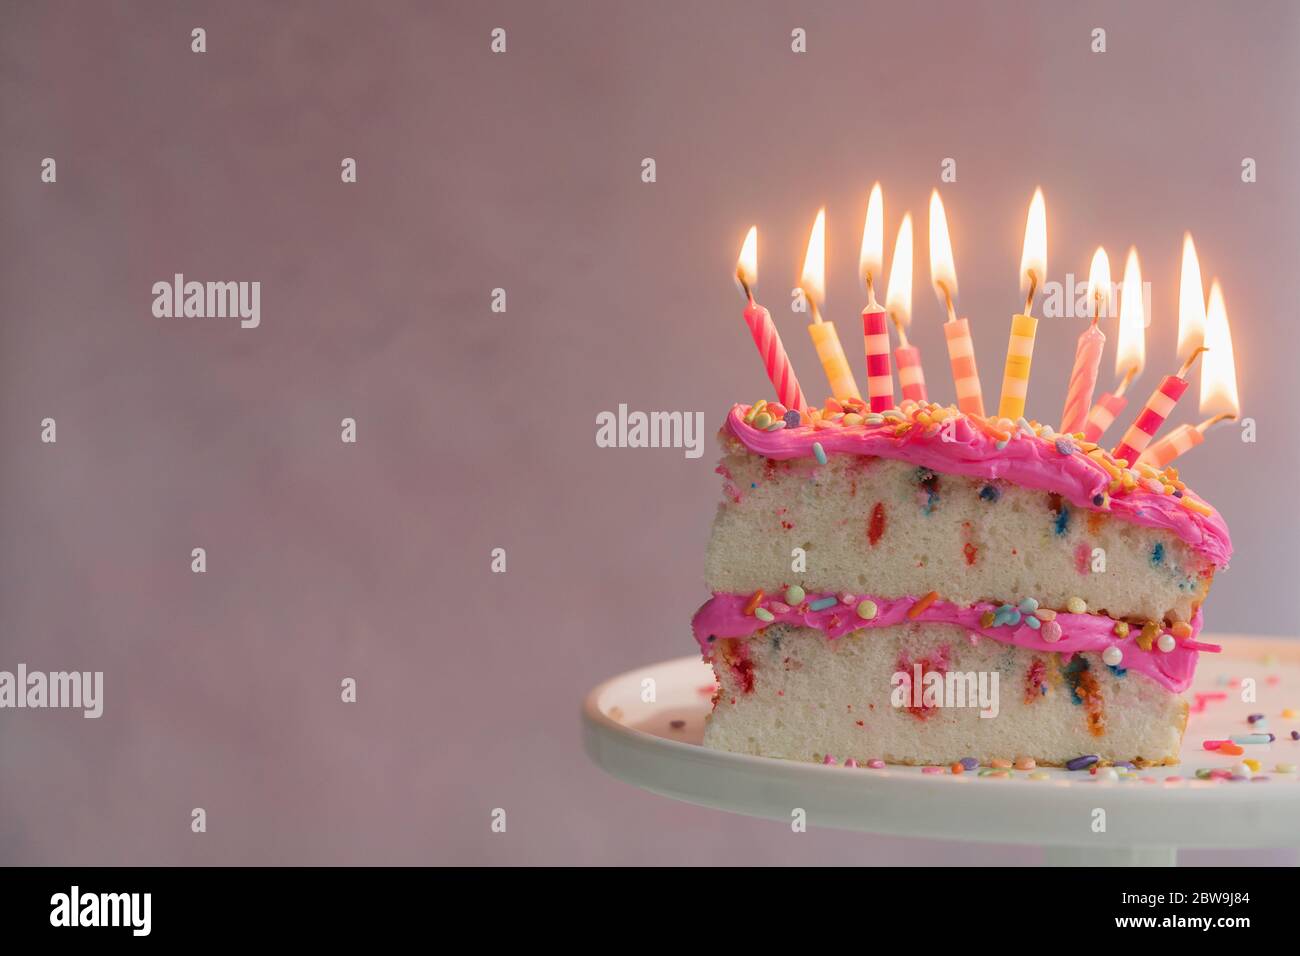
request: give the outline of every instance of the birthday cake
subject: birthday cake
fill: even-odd
[[[972,766],[1000,761],[1070,767],[1122,763],[1153,765],[1176,763],[1188,712],[1180,693],[1190,684],[1199,653],[1219,649],[1200,641],[1201,608],[1216,572],[1231,556],[1228,530],[1218,512],[1186,487],[1175,468],[1117,459],[1080,433],[1062,434],[1034,421],[989,418],[926,402],[905,401],[897,408],[873,414],[861,399],[843,399],[801,414],[774,403],[733,406],[720,433],[724,490],[707,549],[706,578],[712,596],[693,617],[694,635],[719,684],[704,744],[726,751],[821,762]]]

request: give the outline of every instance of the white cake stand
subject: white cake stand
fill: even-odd
[[[1278,763],[1300,764],[1300,742],[1289,739],[1300,719],[1279,716],[1286,707],[1300,713],[1300,642],[1242,637],[1205,637],[1225,647],[1225,654],[1202,654],[1196,682],[1190,692],[1228,693],[1227,700],[1212,700],[1190,717],[1180,766],[1137,771],[1137,778],[1103,781],[1086,772],[1051,770],[1049,780],[1033,780],[1018,770],[1008,777],[924,773],[920,768],[855,769],[720,752],[700,746],[714,683],[711,669],[696,656],[650,665],[615,677],[590,690],[584,705],[584,745],[595,763],[613,776],[655,793],[699,805],[791,823],[796,807],[804,810],[808,827],[832,827],[890,835],[1045,846],[1049,862],[1058,865],[1174,865],[1178,848],[1300,848],[1300,780],[1294,772],[1273,772]],[[1251,732],[1245,716],[1263,712],[1276,743],[1244,746],[1245,755],[1231,758],[1204,750],[1202,741]],[[1199,780],[1197,768],[1228,769],[1245,757],[1256,758],[1267,781]],[[1256,680],[1256,702],[1242,703],[1240,678]],[[1105,810],[1105,832],[1094,832],[1095,810]]]

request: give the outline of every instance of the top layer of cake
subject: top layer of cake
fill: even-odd
[[[1228,528],[1218,512],[1188,489],[1171,466],[1161,471],[1142,464],[1130,467],[1081,435],[1065,435],[1033,422],[984,419],[964,414],[955,408],[904,402],[902,408],[878,414],[835,413],[811,423],[790,427],[780,419],[761,429],[754,424],[763,406],[733,405],[723,429],[753,453],[777,461],[845,454],[894,459],[939,472],[983,479],[1004,479],[1023,487],[1060,495],[1077,508],[1104,513],[1116,519],[1172,533],[1205,561],[1219,567],[1226,565],[1232,551]]]

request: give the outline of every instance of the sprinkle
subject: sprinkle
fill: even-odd
[[[772,612],[764,608],[760,607],[755,609],[754,616],[765,623],[770,623],[774,621],[775,617]]]
[[[1051,775],[1046,771],[1040,770],[1029,774],[1028,779],[1037,781],[1048,780]]]
[[[935,602],[938,597],[938,591],[932,591],[918,600],[907,612],[908,619],[915,619]]]
[[[1139,635],[1136,639],[1136,642],[1141,649],[1148,652],[1151,650],[1160,629],[1160,625],[1153,621],[1148,621],[1143,626]]]
[[[1066,605],[1067,609],[1070,613],[1081,614],[1086,612],[1087,608],[1086,602],[1080,597],[1076,596],[1072,596],[1067,599]]]
[[[790,585],[786,590],[784,594],[785,602],[792,606],[798,606],[804,601],[806,594],[803,588],[798,585]]]
[[[1129,623],[1122,621],[1116,621],[1113,628],[1114,633],[1121,638],[1127,637],[1130,631]]]
[[[761,412],[756,414],[752,423],[754,427],[760,430],[765,430],[771,425],[773,420],[771,416],[765,412]]]
[[[1263,744],[1270,743],[1270,735],[1262,733],[1233,735],[1229,739],[1236,744]]]
[[[808,606],[811,611],[820,611],[834,606],[838,603],[838,599],[833,596],[827,596],[810,602]]]
[[[1229,741],[1221,743],[1217,749],[1219,753],[1231,756],[1236,756],[1244,753],[1244,749],[1234,742]]]
[[[1035,616],[1041,621],[1045,622],[1052,621],[1056,618],[1057,614],[1055,610],[1044,608],[1040,608],[1035,612]]]
[[[1012,766],[1012,762],[1004,759],[995,759],[990,762],[990,766],[997,769],[1010,769]]]
[[[1276,764],[1275,768],[1275,772],[1282,773],[1295,773],[1297,770],[1297,765],[1294,763],[1285,762]]]
[[[1166,633],[1161,635],[1157,642],[1157,646],[1160,651],[1164,653],[1171,653],[1176,647],[1176,639],[1170,634]]]
[[[874,601],[865,599],[857,605],[856,613],[862,620],[872,620],[877,616],[878,608]]]
[[[872,769],[883,769],[886,765],[882,759],[872,759],[867,762],[867,766]]]
[[[1062,630],[1060,625],[1056,620],[1044,622],[1041,628],[1040,633],[1044,641],[1048,643],[1055,643],[1060,640],[1062,634]]]
[[[816,459],[820,465],[826,465],[828,461],[826,453],[820,442],[814,442],[812,445],[812,449]]]
[[[1207,505],[1201,502],[1195,500],[1183,494],[1179,499],[1183,507],[1205,516],[1209,516],[1213,514],[1212,509]]]
[[[995,613],[991,610],[987,610],[981,614],[980,622],[982,627],[988,628],[992,626],[995,619]]]
[[[1025,771],[1036,769],[1036,762],[1033,757],[1021,756],[1016,759],[1014,764],[1015,769]]]
[[[1077,447],[1069,440],[1063,438],[1055,440],[1055,448],[1058,453],[1064,456],[1072,455],[1077,451]]]
[[[822,761],[824,765],[835,765],[837,762],[836,758],[831,755],[827,754]]]
[[[923,767],[921,772],[925,774],[938,774],[943,772],[943,768],[934,766],[926,766],[928,767]]]
[[[1178,621],[1171,626],[1170,631],[1174,637],[1181,639],[1185,639],[1191,636],[1192,632],[1191,625],[1183,621]]]
[[[1244,777],[1249,778],[1254,772],[1252,769],[1245,761],[1235,764],[1232,769],[1234,776]]]
[[[977,758],[968,756],[960,759],[959,763],[968,771],[973,771],[979,767],[979,762]]]
[[[1039,603],[1035,598],[1025,598],[1020,601],[1018,606],[1021,611],[1026,614],[1032,614],[1038,610]]]
[[[1214,740],[1208,739],[1203,741],[1203,748],[1208,751],[1218,750],[1222,745],[1228,741],[1220,740]]]
[[[1290,735],[1292,740],[1300,740],[1300,731],[1292,730]]]
[[[849,413],[844,415],[843,419],[843,423],[849,426],[861,424],[864,420],[862,416],[856,413]]]
[[[950,774],[957,775],[961,774],[966,770],[960,762],[956,762],[949,766]]]
[[[1000,491],[994,486],[990,484],[986,484],[981,489],[978,496],[983,500],[989,502],[994,502],[998,501],[1001,495]]]
[[[782,602],[773,600],[768,603],[768,610],[776,614],[781,614],[788,613],[791,609],[790,605]]]
[[[1241,762],[1245,765],[1254,773],[1258,773],[1261,768],[1259,761],[1252,758],[1246,758]]]
[[[772,431],[781,430],[786,428],[786,423],[782,420],[776,420],[765,429],[770,432]]]
[[[1000,440],[995,443],[995,447],[999,450],[1004,450],[1007,446],[1009,441],[1005,440]]]
[[[1255,724],[1265,719],[1265,715],[1261,713],[1257,713],[1246,716],[1248,723]]]
[[[844,768],[857,768],[859,763],[853,758],[848,758],[844,763]]]
[[[744,614],[748,615],[753,614],[758,606],[764,598],[764,591],[758,588],[751,596],[744,608]]]
[[[1095,777],[1098,782],[1107,781],[1114,781],[1119,779],[1119,773],[1114,767],[1105,767],[1096,769]]]
[[[843,592],[838,595],[840,603],[846,605],[846,606],[851,605],[856,601],[856,597],[848,592]]]
[[[1284,718],[1293,718],[1296,716],[1296,712],[1290,708],[1285,708],[1281,711],[1280,716]]]
[[[1040,619],[1031,614],[1024,617],[1024,624],[1032,629],[1037,630],[1040,628],[1041,624]]]
[[[800,423],[800,413],[796,410],[792,409],[785,412],[784,419],[786,426],[792,428],[797,427]]]
[[[1066,768],[1071,771],[1076,771],[1086,769],[1098,763],[1101,758],[1097,755],[1083,755],[1072,759],[1067,762]]]
[[[1111,645],[1104,650],[1102,655],[1102,659],[1105,664],[1111,667],[1116,667],[1123,661],[1123,654],[1121,649],[1115,645]]]

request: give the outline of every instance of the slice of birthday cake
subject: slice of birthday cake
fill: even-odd
[[[705,571],[712,597],[693,617],[694,634],[719,684],[704,743],[723,750],[802,760],[940,765],[1001,760],[1075,767],[1096,763],[1176,763],[1188,712],[1183,699],[1200,651],[1201,605],[1232,547],[1219,513],[1189,490],[1173,468],[1129,467],[1080,435],[1062,435],[1034,422],[987,419],[925,402],[874,415],[856,401],[832,402],[788,426],[780,406],[735,406],[721,431],[724,495],[712,527]]]

